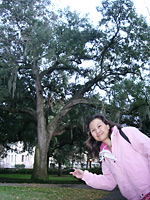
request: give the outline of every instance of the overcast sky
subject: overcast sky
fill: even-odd
[[[96,6],[99,6],[101,1],[102,0],[52,0],[52,2],[60,8],[63,8],[67,6],[67,5],[70,6],[71,11],[77,10],[76,11],[81,13],[81,15],[87,13],[89,13],[89,16],[90,18],[96,26],[98,20],[96,19],[100,16],[99,15],[96,10]],[[150,0],[133,0],[135,7],[136,7],[137,13],[141,14],[146,17],[148,23],[150,24]]]

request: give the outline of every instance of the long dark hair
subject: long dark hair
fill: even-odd
[[[93,120],[97,118],[104,122],[105,124],[110,126],[109,133],[109,137],[110,139],[112,127],[117,126],[120,130],[121,126],[121,125],[108,120],[103,114],[96,114],[92,116],[91,116],[87,123],[87,127],[85,128],[87,128],[88,138],[86,142],[87,149],[88,149],[90,153],[93,153],[91,154],[95,157],[98,157],[99,156],[100,146],[102,142],[98,141],[95,140],[90,131],[89,125]]]

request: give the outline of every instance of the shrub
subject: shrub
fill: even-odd
[[[26,168],[25,167],[25,165],[23,164],[15,164],[15,168],[20,169]]]

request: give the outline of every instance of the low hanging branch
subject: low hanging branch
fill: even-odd
[[[67,113],[75,106],[79,104],[86,104],[95,105],[99,103],[95,102],[91,102],[89,99],[85,98],[72,98],[62,109],[56,117],[48,124],[47,129],[50,135],[52,131],[54,133],[56,134],[54,135],[62,134],[66,131],[64,131],[67,127],[64,123],[64,128],[61,129],[60,133],[57,133],[57,129],[58,125]]]
[[[5,111],[11,113],[27,113],[33,116],[36,121],[36,111],[33,109],[28,107],[20,108],[11,108],[3,106],[0,106],[0,110]]]

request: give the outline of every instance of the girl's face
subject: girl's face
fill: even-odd
[[[105,142],[105,140],[109,139],[109,131],[110,127],[107,123],[107,126],[103,121],[98,118],[97,118],[93,120],[92,120],[89,125],[89,128],[91,133],[95,140],[102,142],[106,143]]]

